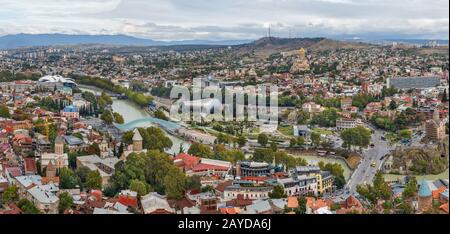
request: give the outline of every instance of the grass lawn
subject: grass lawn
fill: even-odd
[[[289,125],[290,126],[280,126],[278,127],[278,131],[284,135],[289,136],[293,136],[293,127]]]
[[[330,135],[333,135],[333,132],[330,130],[315,128],[317,129],[313,129],[312,131],[318,133],[322,135],[328,135],[326,136]]]

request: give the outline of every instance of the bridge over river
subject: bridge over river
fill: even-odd
[[[146,117],[148,118],[143,118],[134,120],[130,122],[123,124],[115,124],[116,127],[123,131],[128,131],[138,127],[145,127],[149,125],[150,124],[155,124],[167,131],[167,132],[172,133],[181,128],[181,125],[177,123],[163,120],[151,117]]]

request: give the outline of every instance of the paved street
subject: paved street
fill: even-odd
[[[383,132],[379,130],[375,130],[374,134],[372,134],[372,138],[371,143],[373,143],[376,147],[363,150],[362,159],[360,164],[353,174],[351,178],[348,182],[346,186],[345,192],[351,194],[356,193],[356,189],[357,185],[366,183],[371,184],[374,177],[378,169],[380,169],[382,165],[382,157],[389,153],[391,147],[387,141],[384,141],[380,138],[383,136]],[[375,168],[370,164],[375,163]]]

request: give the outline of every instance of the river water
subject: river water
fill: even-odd
[[[136,120],[150,117],[150,115],[143,109],[129,100],[125,100],[113,99],[112,108],[114,112],[117,112],[123,116],[125,123],[128,123]],[[173,143],[171,148],[166,150],[166,153],[173,155],[179,153],[181,146],[185,152],[189,149],[190,143],[179,138],[166,133],[167,137],[169,137]],[[101,90],[94,87],[89,87],[84,86],[79,89],[84,92],[84,91],[91,92],[95,94],[101,94]],[[144,127],[156,126],[150,123],[144,123],[138,126],[136,127]]]

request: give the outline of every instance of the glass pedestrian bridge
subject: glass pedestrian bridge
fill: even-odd
[[[149,127],[149,125],[157,125],[167,131],[171,133],[172,133],[181,128],[181,125],[177,123],[159,119],[151,117],[147,117],[149,118],[144,118],[135,120],[124,124],[114,124],[117,128],[123,131],[129,131],[139,127]]]

